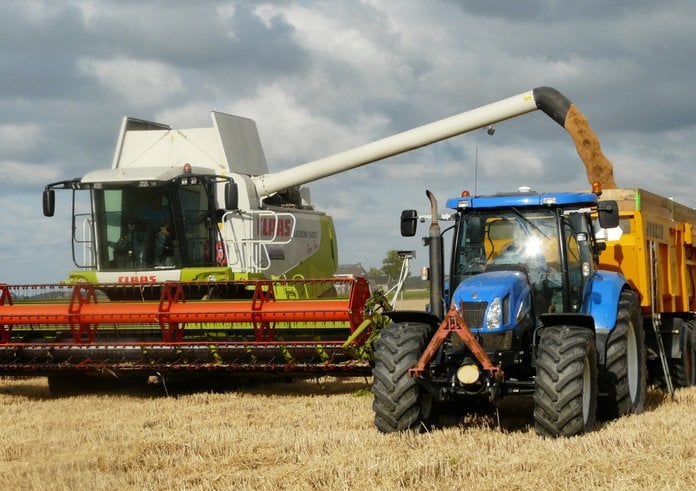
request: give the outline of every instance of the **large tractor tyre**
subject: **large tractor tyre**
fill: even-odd
[[[696,385],[696,320],[681,323],[681,334],[680,339],[681,357],[672,364],[672,373],[674,382],[677,387],[690,387]]]
[[[535,382],[534,405],[535,430],[538,435],[546,437],[568,437],[592,431],[595,421],[597,397],[597,355],[594,336],[590,330],[574,326],[550,326],[541,331],[537,354],[537,369]]]
[[[408,372],[417,363],[430,337],[431,327],[424,323],[394,323],[382,330],[380,337],[376,344],[374,359],[372,391],[374,395],[373,408],[375,415],[375,424],[379,431],[386,433],[404,431],[419,426],[428,425],[432,416],[433,398]]]
[[[637,297],[632,291],[625,290],[621,293],[620,297],[616,324],[607,341],[605,365],[600,369],[599,388],[598,413],[601,418],[607,420],[630,414],[639,414],[644,411],[647,388],[647,374],[645,340],[641,313]]]

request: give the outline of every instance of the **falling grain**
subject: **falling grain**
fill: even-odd
[[[606,158],[601,149],[599,139],[595,132],[592,129],[583,113],[572,103],[566,116],[564,126],[571,136],[575,144],[577,151],[585,166],[589,183],[599,182],[604,189],[612,189],[617,187],[614,179],[612,163]]]

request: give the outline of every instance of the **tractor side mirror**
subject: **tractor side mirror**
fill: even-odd
[[[228,210],[236,210],[239,206],[238,202],[239,198],[238,193],[238,186],[236,182],[230,181],[225,184],[225,208]]]
[[[608,200],[606,201],[600,201],[598,205],[598,213],[600,226],[605,229],[611,229],[619,226],[619,211],[617,202],[613,200]]]
[[[45,189],[43,192],[43,212],[46,217],[53,217],[55,210],[55,191],[52,189]]]
[[[418,214],[416,210],[404,210],[401,214],[401,235],[405,237],[411,237],[415,235],[417,227],[418,218]]]

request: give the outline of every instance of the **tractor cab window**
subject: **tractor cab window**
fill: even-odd
[[[592,241],[591,227],[584,214],[580,213],[571,213],[563,219],[564,239],[568,268],[568,278],[571,309],[574,313],[579,310],[583,303],[587,280],[591,275],[594,269],[594,259]]]
[[[567,257],[571,306],[573,312],[578,311],[581,305],[582,301],[583,280],[582,267],[583,262],[581,257],[580,248],[577,237],[568,223],[564,223],[565,247]]]
[[[562,288],[562,271],[559,250],[557,216],[553,210],[507,210],[474,211],[461,217],[456,244],[455,264],[453,270],[454,287],[466,277],[475,274],[486,271],[506,269],[525,271],[529,279],[537,309],[541,312],[554,312],[563,307]]]
[[[485,230],[485,218],[478,214],[471,214],[464,216],[459,225],[459,238],[455,264],[455,270],[454,274],[461,280],[465,276],[482,272],[486,263],[486,252],[484,236]]]

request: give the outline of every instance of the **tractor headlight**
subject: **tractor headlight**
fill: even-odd
[[[502,303],[500,297],[496,297],[491,303],[488,310],[486,317],[486,329],[496,329],[501,327],[502,317]]]

